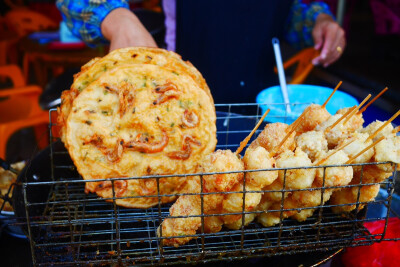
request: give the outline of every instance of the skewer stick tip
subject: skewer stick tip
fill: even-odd
[[[331,94],[328,98],[323,104],[322,107],[325,108],[327,104],[334,94],[338,89],[341,85],[342,83],[342,81],[340,81],[335,88]]]
[[[270,109],[267,109],[267,110],[260,119],[257,124],[253,129],[249,135],[241,142],[240,141],[240,146],[238,148],[235,153],[236,155],[240,154],[249,141],[252,136],[258,128],[260,125],[264,120],[267,115],[270,111]]]
[[[360,114],[362,113],[374,102],[384,93],[388,90],[388,87],[386,87],[377,95],[365,106],[356,114]]]

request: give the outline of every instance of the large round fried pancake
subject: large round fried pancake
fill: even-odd
[[[182,74],[191,76],[201,89],[202,89],[207,93],[210,98],[210,102],[214,102],[208,86],[205,80],[199,71],[188,61],[183,61],[179,55],[173,52],[157,48],[133,47],[129,48],[124,48],[115,50],[102,58],[95,58],[90,61],[81,68],[81,72],[77,73],[74,77],[74,81],[70,90],[63,91],[61,98],[63,103],[59,110],[58,124],[61,128],[61,138],[65,144],[65,130],[64,126],[70,112],[72,104],[77,95],[81,92],[101,75],[105,72],[123,64],[148,64],[160,66],[168,69],[174,74],[178,76]]]
[[[199,88],[192,78],[183,74],[178,76],[167,69],[149,64],[132,64],[119,66],[105,73],[81,92],[74,101],[67,123],[67,136],[68,150],[79,172],[85,180],[118,177],[132,177],[152,175],[164,175],[194,173],[198,161],[208,154],[214,151],[216,144],[216,116],[214,107],[205,91]],[[156,179],[132,179],[115,182],[115,196],[121,197],[157,195],[157,186]],[[158,204],[158,197],[133,198],[118,199],[116,204],[128,207],[146,208]],[[160,194],[173,194],[178,192],[185,182],[186,178],[173,177],[160,179]],[[110,182],[86,182],[86,189],[105,198],[114,197]],[[175,197],[162,197],[162,203],[173,201]]]

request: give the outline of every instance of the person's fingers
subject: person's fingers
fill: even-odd
[[[322,65],[325,67],[331,64],[340,58],[345,48],[346,44],[344,30],[336,23],[327,23],[323,28],[322,33],[323,39],[323,43],[320,56],[313,59],[312,63],[315,65]]]
[[[314,42],[314,47],[317,51],[318,50],[322,47],[323,41],[323,35],[322,26],[321,28],[320,24],[316,24],[314,28],[313,29],[312,34]]]

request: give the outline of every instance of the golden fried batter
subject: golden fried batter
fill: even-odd
[[[243,178],[243,173],[238,171],[244,171],[244,166],[242,160],[230,150],[218,150],[204,157],[204,158],[199,166],[198,173],[211,173],[218,172],[215,174],[203,175],[203,193],[219,193],[217,194],[207,194],[203,195],[203,214],[201,211],[201,198],[199,194],[201,193],[201,178],[196,176],[191,179],[190,184],[189,193],[197,193],[194,195],[180,196],[170,209],[170,216],[175,216],[198,215],[198,217],[182,218],[167,218],[161,223],[163,237],[167,237],[187,235],[191,235],[201,228],[201,214],[211,215],[214,214],[221,214],[223,207],[223,202],[226,195],[217,192],[222,192],[235,191],[232,187],[239,183]],[[204,219],[204,230],[207,232],[219,232],[223,223],[222,218],[215,216],[206,216]],[[195,237],[176,237],[178,238],[163,239],[163,244],[170,246],[176,246],[183,245]],[[158,229],[158,234],[160,237],[160,229]],[[229,172],[227,173],[218,173],[220,172]]]
[[[296,128],[297,135],[299,135],[305,132],[311,131],[315,129],[316,126],[323,122],[327,120],[331,117],[331,114],[325,108],[320,105],[316,104],[310,104],[303,112],[305,118]]]
[[[216,141],[215,110],[206,93],[197,86],[193,79],[183,74],[178,76],[167,69],[148,64],[120,65],[104,74],[90,85],[75,99],[67,122],[66,146],[79,172],[85,180],[105,178],[194,173],[198,161],[215,149]],[[128,179],[114,182],[115,197],[144,197],[137,198],[116,199],[117,204],[129,207],[146,208],[158,204],[158,197],[145,197],[158,194],[156,179]],[[186,179],[182,178],[173,177],[160,179],[160,194],[173,194],[179,192]],[[86,189],[91,192],[95,192],[102,197],[108,198],[113,196],[111,181],[86,183]],[[162,203],[171,201],[176,197],[162,197]]]
[[[58,123],[61,128],[61,132],[60,133],[62,141],[65,142],[65,132],[66,134],[65,124],[69,116],[74,99],[89,85],[94,81],[100,77],[103,73],[121,65],[128,64],[146,64],[158,66],[168,70],[171,73],[177,76],[181,75],[187,75],[191,77],[197,85],[200,88],[205,91],[209,97],[209,101],[213,104],[213,99],[208,86],[201,74],[189,61],[183,61],[179,55],[173,52],[158,48],[130,47],[115,50],[102,58],[94,58],[83,66],[82,65],[81,71],[74,76],[74,81],[71,87],[71,89],[63,92],[61,98],[63,103],[59,109]]]
[[[258,146],[264,147],[268,152],[275,154],[273,155],[279,154],[286,150],[294,150],[295,146],[294,137],[295,139],[296,132],[292,132],[285,142],[279,147],[277,147],[285,137],[289,130],[289,125],[282,123],[271,123],[266,125],[261,133],[257,137],[248,147],[252,149]]]

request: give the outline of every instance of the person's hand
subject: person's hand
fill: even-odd
[[[345,33],[338,23],[336,23],[330,15],[320,13],[317,18],[312,33],[315,45],[314,48],[321,51],[319,56],[313,59],[312,63],[315,65],[321,65],[325,67],[329,66],[331,64],[340,58],[341,54],[342,55],[346,45]]]
[[[110,12],[106,17],[101,24],[101,31],[103,35],[106,39],[110,41],[110,51],[120,48],[137,46],[146,47],[157,47],[157,45],[150,33],[148,32],[139,20],[130,10],[123,8],[117,8]]]

